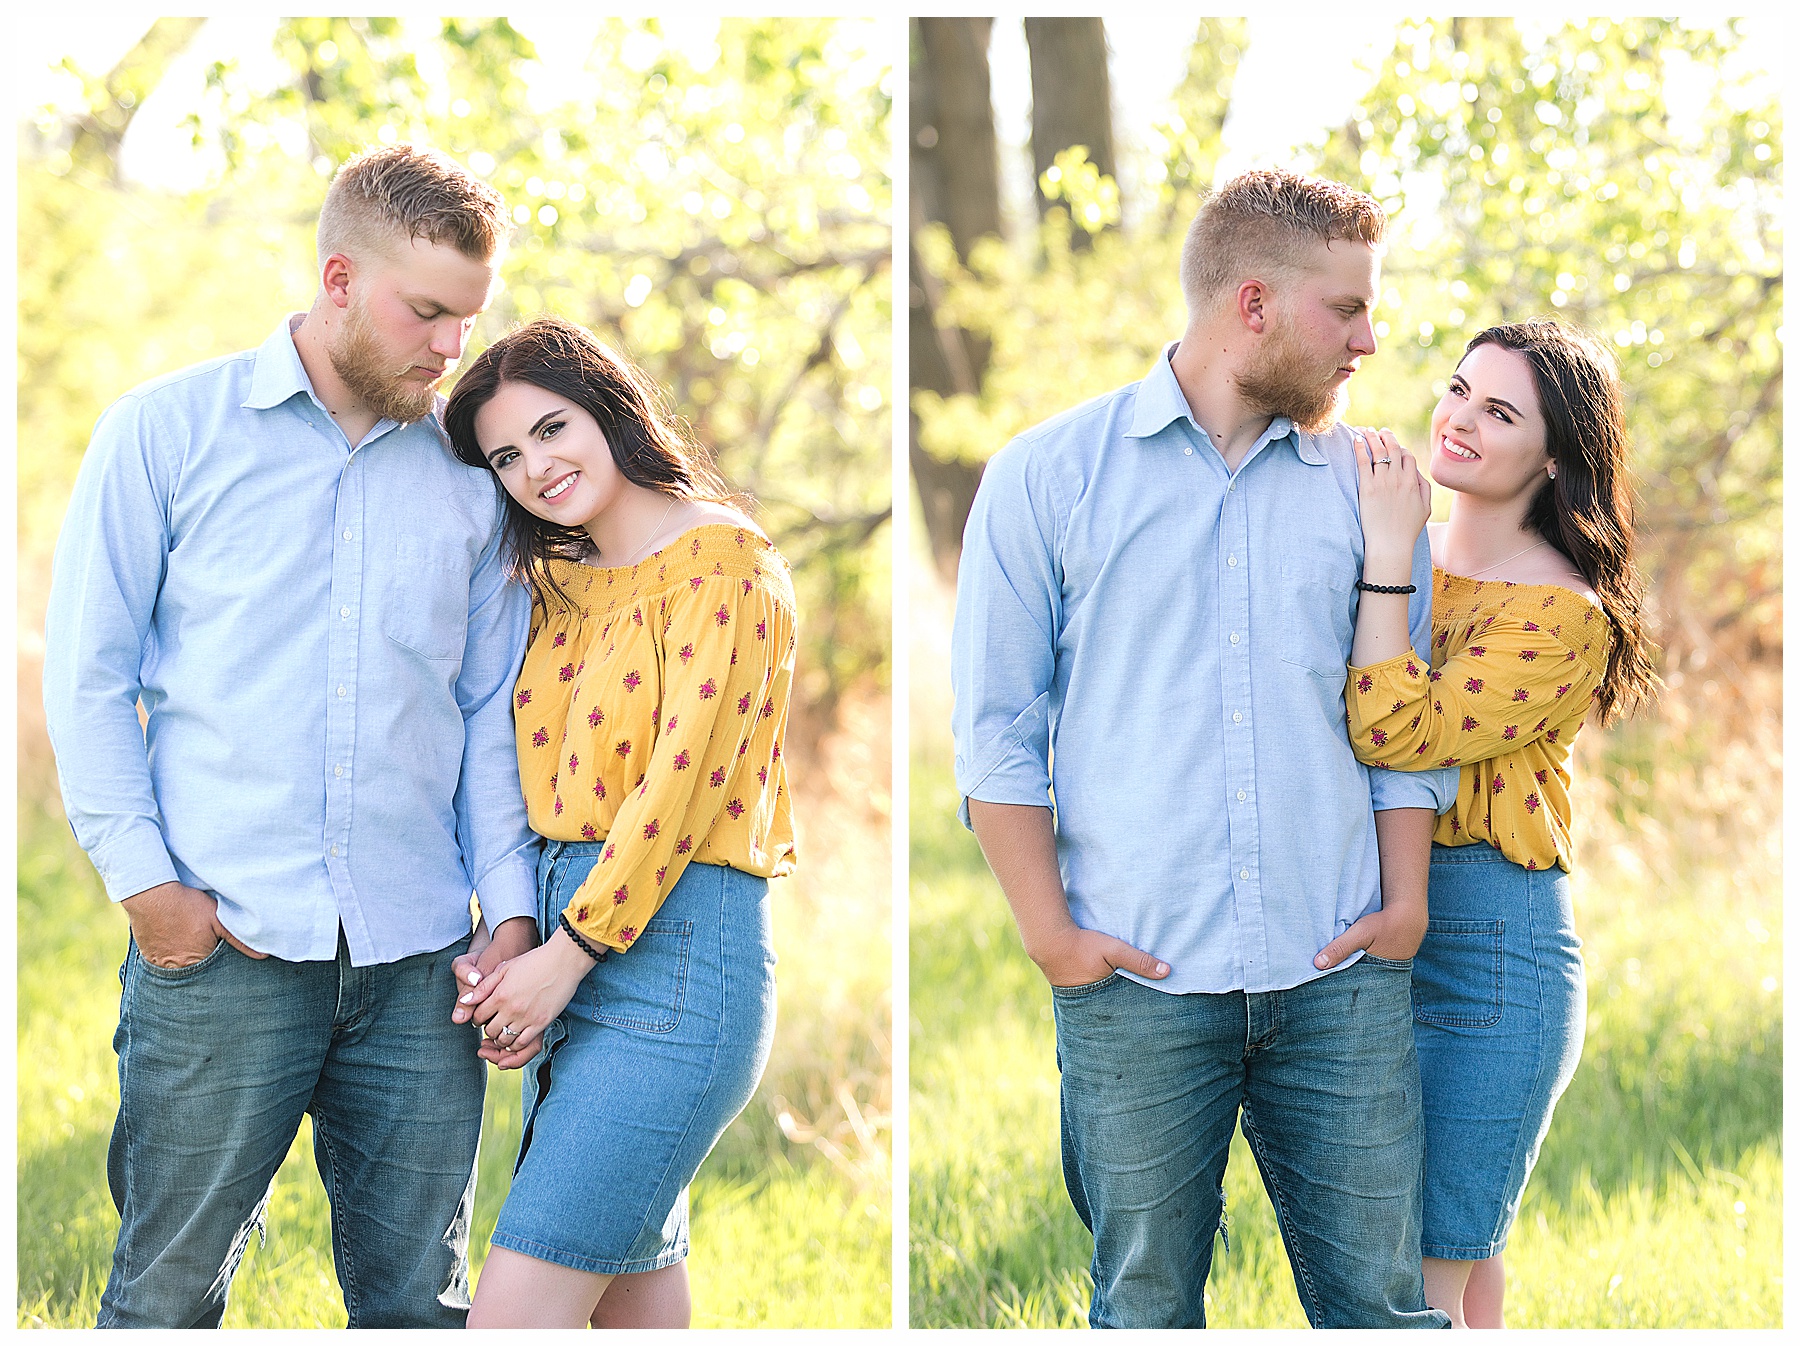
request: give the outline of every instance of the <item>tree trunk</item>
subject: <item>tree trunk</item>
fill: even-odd
[[[947,225],[959,258],[965,261],[978,238],[1000,234],[998,150],[992,111],[987,50],[992,24],[991,18],[920,18],[912,20],[911,136],[909,157],[912,228],[933,220]],[[977,334],[940,326],[936,318],[939,279],[928,272],[915,250],[909,250],[909,329],[910,387],[944,395],[978,395],[988,358],[988,342]],[[982,471],[978,465],[932,458],[919,444],[917,418],[909,416],[909,457],[934,560],[946,577],[953,576],[960,552],[962,529]]]
[[[1035,175],[1033,188],[1041,218],[1054,204],[1042,194],[1041,179],[1059,153],[1078,145],[1086,147],[1087,157],[1103,175],[1116,178],[1106,40],[1101,18],[1027,18],[1024,22],[1030,57],[1032,95],[1031,134]],[[1072,230],[1072,245],[1086,248],[1091,240],[1084,229]]]
[[[170,64],[183,52],[206,22],[204,18],[159,18],[96,86],[90,86],[88,112],[75,119],[70,157],[103,174],[116,185],[120,183],[119,151],[132,119],[163,78]]]

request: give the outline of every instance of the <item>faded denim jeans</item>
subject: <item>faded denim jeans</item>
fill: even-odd
[[[335,961],[253,960],[224,943],[194,967],[165,969],[149,965],[132,943],[121,971],[122,998],[116,1037],[122,1102],[109,1149],[108,1178],[122,1224],[98,1318],[98,1327],[214,1327],[220,1323],[232,1277],[254,1233],[260,1232],[270,1186],[307,1112],[313,1116],[315,1159],[331,1204],[335,1264],[351,1327],[463,1327],[469,1302],[467,1250],[485,1079],[474,1026],[449,1021],[456,996],[450,962],[468,942],[387,964],[354,968],[341,938]]]
[[[1425,1304],[1420,1258],[1423,1140],[1410,996],[1410,964],[1368,957],[1292,989],[1264,993],[1168,994],[1116,974],[1087,986],[1053,989],[1061,1086],[1064,1174],[1076,1211],[1094,1235],[1092,1327],[1204,1327],[1204,1290],[1223,1216],[1223,1181],[1232,1134],[1239,1117],[1278,1218],[1302,1307],[1313,1327],[1443,1327],[1447,1320]]]

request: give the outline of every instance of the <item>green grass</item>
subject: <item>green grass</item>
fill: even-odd
[[[697,1327],[883,1326],[890,1322],[890,1199],[883,1138],[844,1139],[833,1159],[804,1132],[796,1142],[785,1136],[774,1099],[810,1118],[813,1131],[833,1132],[824,1116],[840,1088],[871,1113],[887,1090],[881,1037],[864,1022],[887,982],[884,913],[862,912],[853,948],[850,915],[822,915],[796,878],[775,889],[782,1000],[776,1052],[762,1089],[708,1160],[692,1189],[690,1270]],[[105,1183],[106,1147],[117,1106],[116,1059],[111,1050],[126,929],[63,823],[20,801],[18,1148],[18,1323],[34,1327],[92,1326],[108,1271],[118,1223]],[[328,1204],[312,1163],[310,1126],[306,1124],[274,1182],[263,1243],[253,1242],[235,1281],[224,1322],[227,1327],[343,1327],[345,1317],[332,1263]],[[520,1121],[518,1077],[490,1072],[471,1255],[478,1272],[507,1184]],[[828,945],[829,978],[801,953],[820,938]],[[861,1003],[861,1016],[842,1013],[845,1003]]]
[[[1596,833],[1577,875],[1576,907],[1588,965],[1590,1017],[1582,1064],[1557,1113],[1507,1251],[1509,1326],[1772,1327],[1781,1325],[1782,1202],[1779,851],[1778,808],[1767,809],[1768,835],[1714,835],[1701,825],[1664,827],[1666,845],[1642,844],[1644,815]],[[1022,952],[1009,914],[972,838],[955,820],[956,797],[940,741],[916,738],[912,779],[911,924],[910,1303],[913,1326],[1085,1326],[1091,1244],[1061,1185],[1057,1082],[1049,991]],[[1305,1326],[1271,1210],[1241,1136],[1234,1143],[1226,1184],[1230,1249],[1217,1248],[1207,1299],[1209,1324],[1222,1327]],[[1718,781],[1688,783],[1720,794]]]

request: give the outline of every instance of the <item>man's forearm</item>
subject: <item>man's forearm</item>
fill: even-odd
[[[1047,807],[991,803],[970,798],[967,805],[973,830],[1011,908],[1028,955],[1037,960],[1044,948],[1073,926],[1059,869],[1051,810]]]
[[[1421,935],[1426,921],[1431,841],[1437,815],[1429,808],[1395,808],[1374,812],[1378,848],[1382,909],[1391,912],[1404,911],[1415,915]]]

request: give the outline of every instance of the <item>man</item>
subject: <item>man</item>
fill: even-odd
[[[48,725],[70,822],[131,928],[117,1036],[121,1097],[107,1171],[122,1222],[99,1326],[217,1326],[233,1276],[304,1113],[313,1114],[316,1160],[333,1208],[334,1252],[351,1326],[461,1326],[468,1304],[466,1249],[485,1079],[473,1027],[455,1023],[452,961],[469,947],[472,888],[496,932],[489,962],[533,943],[535,853],[517,778],[509,697],[529,622],[525,593],[506,579],[497,496],[487,476],[454,460],[433,414],[437,391],[489,299],[509,225],[500,196],[442,155],[400,144],[351,159],[330,186],[318,226],[320,288],[309,313],[284,319],[262,347],[182,370],[130,391],[101,418],[84,459],[55,554],[44,676]]]
[[[1350,432],[1333,425],[1346,382],[1375,346],[1371,323],[1385,219],[1375,201],[1336,183],[1256,171],[1229,182],[1203,204],[1185,243],[1181,270],[1190,324],[1144,379],[1023,433],[989,462],[964,535],[952,659],[957,780],[970,822],[1013,910],[1027,951],[1051,984],[1061,1071],[1064,1174],[1076,1210],[1093,1233],[1093,1326],[1200,1326],[1230,1136],[1239,1115],[1278,1214],[1303,1306],[1314,1326],[1442,1326],[1423,1298],[1419,1250],[1421,1141],[1408,962],[1424,934],[1430,826],[1455,793],[1454,773],[1368,773],[1347,744],[1343,696],[1362,550]],[[1429,553],[1420,541],[1409,613],[1415,647],[1429,642]],[[1323,974],[1313,960],[1335,936],[1369,952]]]

